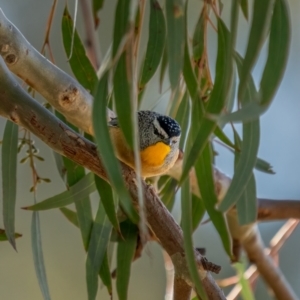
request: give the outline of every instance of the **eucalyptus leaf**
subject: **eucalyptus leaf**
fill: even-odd
[[[217,210],[215,207],[218,201],[215,191],[215,187],[214,183],[212,165],[212,153],[209,143],[204,149],[202,154],[195,165],[195,169],[199,188],[201,192],[201,196],[205,206],[205,208],[221,239],[224,248],[228,256],[232,257],[231,248],[231,238],[228,229],[226,220],[224,214]]]
[[[83,198],[79,198],[74,201],[76,209],[78,222],[82,237],[84,248],[87,249],[90,237],[93,220],[91,205],[89,195]],[[78,165],[72,161],[64,157],[64,164],[67,171],[67,182],[69,187],[72,187],[85,177],[85,169],[81,166]]]
[[[111,274],[110,269],[108,256],[106,252],[103,258],[101,266],[99,271],[99,275],[102,281],[102,282],[106,287],[110,296],[111,296],[112,299],[112,295],[113,291],[112,286]]]
[[[79,224],[78,220],[77,213],[70,209],[65,207],[61,207],[63,208],[60,208],[60,210],[65,217],[75,226],[79,228]]]
[[[205,24],[205,19],[204,10],[202,10],[202,11],[196,25],[194,32],[192,44],[193,48],[193,58],[195,61],[199,61],[201,58],[204,50],[205,44],[204,38],[205,34],[205,29],[206,31]]]
[[[121,42],[127,33],[129,21],[129,13],[131,0],[122,1],[124,0],[118,0],[115,13],[115,19],[113,38],[113,48],[112,53],[114,58],[118,51]]]
[[[288,2],[285,0],[276,0],[273,13],[271,24],[270,33],[268,54],[267,61],[265,66],[260,84],[259,97],[259,101],[262,106],[269,106],[278,88],[281,81],[287,64],[287,60],[289,52],[291,36],[290,12],[289,11]]]
[[[166,70],[168,65],[168,55],[167,46],[165,45],[162,58],[160,70],[159,78],[160,94],[162,91],[162,87]]]
[[[124,239],[120,240],[118,244],[117,251],[117,274],[116,287],[119,299],[120,300],[124,300],[128,299],[128,286],[129,282],[131,265],[134,255],[136,248],[138,229],[134,224],[129,221],[125,221],[120,224],[121,228],[121,232]]]
[[[114,228],[117,232],[120,232],[119,223],[117,218],[116,209],[114,204],[113,193],[111,186],[105,181],[101,178],[95,175],[95,181],[97,189],[101,199],[102,204],[108,217]]]
[[[254,175],[253,172],[249,180],[245,189],[240,198],[237,202],[236,206],[237,208],[239,224],[244,225],[252,223],[257,219],[257,205],[256,188],[256,184]]]
[[[205,206],[203,200],[196,196],[197,195],[192,194],[192,227],[193,231],[195,231],[199,225],[206,211]]]
[[[31,229],[31,239],[33,258],[35,269],[36,274],[38,281],[43,297],[44,300],[49,300],[51,299],[49,291],[46,272],[45,268],[45,264],[43,254],[41,237],[40,226],[39,213],[37,212],[33,212],[32,216]]]
[[[272,15],[273,9],[274,0],[263,1],[259,0],[254,0],[253,5],[253,14],[251,28],[249,36],[248,43],[243,65],[243,68],[240,75],[240,82],[238,90],[238,98],[240,102],[244,96],[246,85],[253,67],[258,57],[261,48],[266,39],[269,28]]]
[[[179,82],[179,78],[182,70],[184,57],[185,30],[185,15],[183,1],[181,0],[166,0],[166,12],[167,28],[168,32],[167,39],[169,70],[169,77],[171,85],[172,90],[175,90]]]
[[[95,139],[97,144],[100,157],[103,164],[110,180],[111,185],[118,194],[120,198],[120,202],[125,211],[128,215],[133,221],[137,222],[138,216],[132,205],[131,198],[128,191],[125,186],[122,175],[120,165],[114,154],[113,146],[111,142],[106,120],[106,108],[108,97],[108,72],[105,72],[99,82],[95,94],[95,99],[93,109],[93,126],[95,134]]]
[[[62,28],[63,42],[66,53],[68,57],[72,52],[69,62],[71,68],[76,78],[85,88],[91,92],[93,92],[97,82],[97,76],[95,71],[91,63],[86,55],[85,49],[76,30],[75,31],[73,49],[71,49],[72,42],[73,28],[73,22],[71,17],[68,11],[67,7],[65,7],[62,20]]]
[[[239,201],[245,202],[239,204],[239,208],[247,206],[248,210],[249,210],[247,215],[243,214],[242,209],[238,210],[240,223],[244,224],[255,221],[257,213],[256,199],[255,192],[256,194],[255,181],[253,174],[253,169],[256,163],[260,136],[260,127],[259,118],[250,122],[243,122],[243,141],[241,145],[241,152],[237,164],[235,168],[235,172],[230,185],[225,196],[218,208],[224,212],[227,210]],[[246,88],[244,93],[244,97],[241,102],[243,106],[256,101],[257,93],[252,76],[250,74],[249,79],[246,83]],[[240,78],[243,74],[243,65],[244,61],[241,57],[237,57],[236,61]],[[248,182],[252,177],[252,182]]]
[[[248,20],[249,14],[249,10],[248,6],[249,8],[248,0],[239,0],[239,3],[244,16],[246,20]]]
[[[97,15],[98,12],[102,9],[104,4],[104,0],[92,0],[92,7],[93,15],[94,19],[95,27],[97,27],[99,23],[99,19]]]
[[[208,103],[206,107],[207,114],[219,114],[225,106],[227,98],[229,94],[232,80],[232,72],[233,74],[232,61],[230,47],[230,33],[221,19],[218,19],[218,52],[216,66],[216,76],[214,86]],[[189,136],[192,145],[185,157],[184,164],[180,184],[183,182],[188,175],[190,170],[205,147],[209,140],[211,134],[215,129],[217,125],[216,122],[206,118],[201,118],[197,117],[192,119],[192,127]],[[199,101],[193,101],[193,111],[201,111]],[[194,88],[192,89],[188,87],[195,95]],[[195,107],[196,104],[199,107]]]
[[[158,1],[156,0],[150,0],[150,16],[148,30],[149,28],[149,36],[148,40],[146,53],[141,74],[139,85],[139,93],[143,90],[148,81],[152,78],[158,67],[162,57],[165,44],[166,26],[163,12]]]
[[[130,75],[132,72],[132,67],[126,52],[123,52],[117,64],[113,78],[114,88],[115,105],[118,117],[118,125],[122,130],[128,146],[133,149],[134,136],[133,133],[133,115],[132,96],[132,92],[131,88],[132,82]]]
[[[192,215],[192,203],[189,178],[186,178],[182,185],[181,198],[181,205],[182,217],[181,221],[184,239],[184,243],[185,255],[188,267],[192,281],[197,293],[201,296],[201,299],[208,299],[201,281],[199,275],[198,268],[195,259],[194,249],[193,245],[192,236],[193,231],[191,215]]]
[[[17,165],[18,143],[18,125],[8,120],[5,126],[2,144],[2,180],[3,202],[3,221],[6,234],[8,240],[16,251],[15,234],[15,209],[17,189]]]
[[[104,258],[106,254],[106,251],[110,236],[112,228],[112,226],[105,212],[102,202],[100,200],[98,209],[92,229],[90,241],[88,249],[87,257],[86,262],[86,279],[88,291],[88,296],[89,300],[95,299],[97,294],[98,286],[98,274]]]

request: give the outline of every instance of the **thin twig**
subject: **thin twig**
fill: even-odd
[[[54,62],[54,58],[51,47],[50,42],[50,32],[52,27],[53,21],[54,16],[57,3],[57,0],[54,0],[48,17],[46,28],[45,36],[41,51],[42,54],[45,55],[45,49],[47,45],[48,47],[49,53],[51,61]]]
[[[258,221],[262,221],[281,220],[291,218],[300,219],[300,200],[289,200],[285,199],[283,200],[265,199],[259,198],[258,201]]]

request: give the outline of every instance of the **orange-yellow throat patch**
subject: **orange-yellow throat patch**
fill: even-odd
[[[142,164],[146,164],[153,167],[162,165],[164,163],[165,157],[169,154],[171,147],[162,142],[159,142],[154,145],[148,147],[141,151],[141,158]]]

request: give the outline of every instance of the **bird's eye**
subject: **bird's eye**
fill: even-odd
[[[172,144],[176,144],[177,142],[177,140],[172,140]]]

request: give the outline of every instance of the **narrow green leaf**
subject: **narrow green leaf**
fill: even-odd
[[[84,47],[76,30],[75,31],[73,49],[71,49],[73,29],[73,22],[66,6],[65,8],[62,20],[62,32],[64,48],[68,58],[72,51],[72,55],[69,61],[70,66],[76,78],[82,86],[91,92],[93,91],[97,82],[97,76],[95,71],[91,63],[86,55],[86,52]]]
[[[226,135],[222,129],[221,129],[218,125],[215,129],[214,133],[216,137],[226,145],[231,148],[235,149],[236,147],[230,140]]]
[[[92,0],[93,8],[93,12],[96,13],[100,10],[102,9],[104,2],[104,0]]]
[[[201,196],[208,214],[215,227],[218,232],[223,244],[224,249],[229,256],[231,256],[231,240],[230,235],[228,231],[227,224],[226,220],[223,214],[215,208],[218,201],[217,197],[215,193],[215,187],[213,178],[212,161],[212,155],[210,146],[208,144],[203,151],[202,155],[199,158],[195,166],[195,169],[197,177],[198,185],[201,192]]]
[[[231,18],[230,23],[231,41],[231,50],[234,51],[235,49],[236,39],[238,27],[238,26],[239,9],[238,8],[239,0],[233,0],[231,6]]]
[[[220,124],[225,124],[229,122],[236,123],[252,121],[256,119],[264,113],[267,109],[267,108],[268,107],[259,105],[257,102],[253,102],[245,104],[241,109],[240,109],[236,111],[229,114],[221,115],[222,116],[210,115],[209,117],[214,120],[218,120],[219,125]]]
[[[253,8],[253,12],[252,23],[247,46],[243,67],[240,77],[240,82],[238,90],[238,98],[240,102],[244,96],[245,91],[247,82],[258,57],[261,48],[266,38],[269,29],[273,8],[274,0],[264,1],[258,0],[254,0]]]
[[[95,175],[95,180],[96,186],[106,213],[115,230],[118,232],[120,231],[119,224],[117,217],[116,210],[114,203],[113,194],[111,186],[105,181],[101,178]]]
[[[193,58],[195,61],[199,61],[201,59],[204,49],[205,41],[204,43],[205,25],[205,18],[204,14],[205,10],[203,9],[198,20],[195,28],[192,42],[193,52]]]
[[[188,47],[188,43],[186,40],[185,46],[184,57],[183,74],[190,96],[195,104],[195,102],[197,102],[201,103],[201,100],[199,96],[199,87],[194,73],[193,70],[190,59]]]
[[[175,118],[177,120],[181,127],[181,135],[179,148],[182,149],[185,143],[187,136],[188,130],[189,124],[190,126],[191,116],[190,112],[191,106],[190,108],[189,94],[187,90],[186,92],[182,99]]]
[[[92,0],[92,8],[94,20],[95,27],[96,29],[100,21],[97,15],[98,12],[102,9],[104,2],[104,0]]]
[[[84,247],[87,251],[93,220],[92,211],[89,196],[86,197],[73,200],[74,201],[76,209],[78,222],[82,237]],[[66,168],[67,172],[67,182],[69,187],[73,186],[85,177],[85,169],[81,166],[78,165],[72,161],[64,157],[64,164]]]
[[[253,193],[255,192],[255,183],[253,183],[248,187],[249,180],[253,174],[253,169],[256,163],[259,144],[260,130],[260,124],[258,119],[248,122],[243,123],[243,141],[241,147],[241,153],[239,156],[239,160],[236,166],[234,175],[229,188],[219,207],[220,210],[225,211],[239,201],[248,201],[243,205],[248,207],[249,210],[247,220],[242,218],[246,215],[239,215],[239,218],[242,223],[248,222],[251,216],[253,222],[256,217],[256,197],[253,197]],[[246,83],[246,88],[244,93],[244,97],[241,102],[242,105],[246,105],[255,101],[257,93],[252,76],[250,74],[249,79]],[[241,78],[243,69],[243,62],[240,56],[236,61],[240,78]],[[248,190],[241,200],[240,198],[246,190]],[[242,207],[243,203],[240,203],[240,207]],[[251,195],[252,199],[249,198]]]
[[[175,200],[175,195],[177,187],[177,181],[174,179],[167,176],[166,175],[167,180],[162,189],[160,192],[160,196],[162,201],[169,211],[171,211],[173,208]],[[160,183],[164,178],[160,178]]]
[[[221,19],[218,19],[218,50],[216,66],[216,76],[213,90],[206,108],[208,114],[219,114],[225,106],[231,86],[232,72],[232,61],[230,47],[230,33]],[[199,120],[199,117],[192,119],[192,126],[189,137],[190,141],[193,141],[190,151],[187,154],[185,159],[180,184],[187,177],[191,168],[195,163],[208,141],[211,134],[215,129],[217,125],[214,121],[204,118]],[[193,112],[199,111],[200,104],[196,102],[193,102]],[[197,132],[195,139],[194,137],[196,132]],[[195,105],[199,106],[196,109]],[[189,90],[190,90],[189,86],[187,85]]]
[[[248,0],[239,0],[240,6],[244,16],[247,21],[248,19],[249,13],[248,4]]]
[[[244,225],[249,224],[253,222],[257,219],[257,206],[256,189],[256,185],[255,178],[253,172],[252,172],[251,176],[244,191],[239,199],[236,204],[238,215],[239,224]]]
[[[3,202],[3,221],[6,235],[10,243],[16,251],[15,234],[15,208],[17,188],[16,184],[17,170],[18,139],[18,125],[8,120],[5,127],[4,132],[2,144],[2,180]]]
[[[258,158],[257,159],[255,166],[255,170],[256,169],[259,171],[270,174],[275,174],[275,173],[271,164],[268,162],[262,159]]]
[[[99,273],[100,279],[101,277],[102,282],[106,287],[110,296],[111,296],[112,299],[112,284],[110,268],[109,263],[107,252],[106,252],[103,258]]]
[[[228,113],[232,112],[234,105],[236,97],[237,81],[237,75],[235,70],[233,70],[232,79],[232,84],[229,93],[225,109]],[[223,127],[225,124],[224,122]]]
[[[239,284],[240,284],[242,289],[241,290],[242,298],[245,300],[255,300],[255,298],[253,294],[252,289],[249,282],[245,277],[245,270],[246,272],[245,264],[241,263],[234,263],[233,265],[236,270],[239,280]]]
[[[187,263],[191,278],[195,287],[197,294],[201,296],[201,299],[208,299],[199,276],[198,269],[195,259],[193,243],[192,238],[193,231],[191,215],[192,215],[192,206],[190,186],[189,178],[186,178],[182,185],[181,196],[181,205],[182,217],[181,221],[182,225],[184,239],[184,243],[185,255]]]
[[[162,58],[160,70],[159,80],[159,84],[160,88],[159,89],[161,94],[162,90],[162,87],[164,78],[168,63],[168,55],[167,46],[165,45]]]
[[[76,215],[71,215],[73,212],[64,208],[60,209],[62,213],[66,216],[69,221],[76,225],[80,228],[82,238],[85,250],[87,251],[93,219],[90,201],[89,196],[74,201],[77,213],[73,213]],[[64,177],[66,177],[66,186],[69,187],[77,183],[81,179],[85,176],[85,169],[81,166],[78,165],[69,159],[60,157],[62,161],[61,163],[62,165]],[[55,113],[57,117],[71,127],[74,131],[78,132],[78,128],[68,122],[63,115],[56,111]]]
[[[172,91],[176,88],[178,84],[183,65],[184,55],[185,29],[185,15],[184,8],[182,0],[166,0],[166,16],[168,33],[167,38],[168,53],[169,67],[169,77],[171,85]]]
[[[32,216],[31,231],[31,240],[33,256],[35,270],[38,281],[44,300],[49,300],[51,299],[48,286],[46,273],[43,254],[41,237],[40,226],[39,213],[37,212],[33,212]]]
[[[5,230],[1,229],[0,230],[0,241],[8,241],[7,234],[6,236]],[[21,235],[23,234],[16,233],[14,235],[15,239],[23,236]]]
[[[99,275],[104,285],[107,287],[109,295],[112,295],[112,289],[111,276],[109,268],[108,258],[107,257],[107,253],[105,253],[99,272]],[[64,207],[60,209],[60,210],[69,221],[74,225],[79,228],[79,225],[77,216],[76,212],[73,211],[67,208]],[[1,229],[0,231],[0,242],[1,240]]]
[[[114,154],[113,146],[110,138],[106,120],[106,109],[108,94],[107,87],[108,73],[105,73],[98,83],[95,95],[93,110],[93,126],[95,133],[95,139],[97,143],[99,153],[103,164],[110,180],[111,185],[118,194],[119,195],[121,204],[125,211],[131,219],[132,221],[137,222],[138,216],[132,205],[131,199],[129,194],[125,186],[122,175],[120,165]]]
[[[259,171],[262,172],[269,174],[275,174],[275,171],[273,170],[273,166],[268,162],[258,157],[255,164],[254,168]],[[234,148],[228,148],[231,152],[235,153],[235,156],[238,157],[239,157],[241,149],[236,147],[238,146],[236,145],[234,145],[236,151],[234,151]],[[236,134],[236,131],[235,132]]]
[[[113,80],[114,86],[114,90],[115,104],[118,117],[118,123],[124,134],[127,143],[132,150],[133,148],[133,139],[134,141],[133,131],[132,116],[133,110],[131,98],[132,98],[131,87],[131,79],[128,75],[132,73],[130,61],[128,59],[126,52],[124,52],[121,56],[117,64],[114,75]]]
[[[98,287],[98,274],[104,258],[109,240],[110,234],[111,234],[112,226],[105,212],[102,202],[100,200],[98,209],[94,223],[92,229],[90,241],[88,249],[86,264],[86,279],[88,291],[88,299],[91,300],[96,298]]]
[[[146,53],[144,61],[140,80],[139,85],[139,93],[143,90],[145,86],[152,77],[156,71],[161,60],[163,53],[165,43],[166,29],[165,21],[163,12],[158,1],[156,0],[150,0],[150,16],[148,30],[149,28],[149,36],[148,40]]]
[[[195,231],[199,225],[206,211],[205,206],[203,200],[192,194],[192,227],[193,231]]]
[[[288,6],[288,2],[285,0],[276,0],[271,24],[270,37],[269,43],[268,56],[267,61],[265,66],[260,84],[259,97],[260,95],[259,102],[264,106],[269,106],[275,94],[282,79],[286,66],[289,52],[291,35],[290,15]]]
[[[113,38],[113,44],[112,57],[114,58],[117,52],[121,42],[128,30],[129,18],[130,2],[132,1],[128,0],[124,1],[122,0],[118,0],[116,8],[115,17],[114,21],[115,19]]]
[[[255,179],[253,171],[250,178],[241,196],[236,205],[237,208],[239,224],[241,225],[245,225],[255,221],[257,216],[257,207],[256,188],[256,184]],[[234,128],[234,138],[237,149],[242,147],[242,142],[236,130]],[[241,155],[237,152],[235,152],[234,166],[236,171],[236,169]]]
[[[75,184],[67,191],[61,193],[31,206],[25,207],[24,209],[36,211],[45,210],[62,207],[70,204],[81,199],[86,198],[90,194],[96,190],[93,173],[88,173],[87,175]]]
[[[79,228],[79,224],[78,220],[77,213],[65,207],[61,207],[63,208],[60,208],[60,210],[67,219],[74,225]]]
[[[134,224],[128,221],[125,221],[120,224],[121,228],[122,235],[125,239],[120,240],[118,244],[117,251],[117,274],[116,287],[119,299],[120,300],[126,300],[127,298],[128,287],[129,283],[130,275],[131,264],[133,259],[136,248],[138,229]]]

